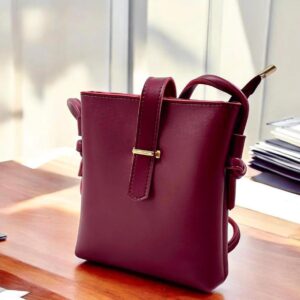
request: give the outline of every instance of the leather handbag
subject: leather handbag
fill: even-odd
[[[255,90],[263,78],[276,68],[272,66],[255,77],[241,90],[225,79],[212,75],[201,76],[189,82],[177,99],[175,84],[172,78],[159,78],[151,77],[146,81],[141,95],[89,91],[81,93],[81,102],[77,99],[68,99],[68,107],[78,122],[78,134],[83,137],[77,143],[77,151],[83,156],[79,172],[82,177],[82,198],[80,223],[75,255],[81,258],[146,274],[205,291],[211,291],[226,279],[228,272],[228,253],[236,247],[240,238],[240,232],[237,224],[227,214],[235,205],[235,181],[246,173],[246,167],[241,158],[245,139],[244,132],[248,116],[248,98]],[[203,101],[190,99],[195,88],[200,84],[211,86],[231,95],[230,101]],[[233,235],[227,243],[228,222],[233,228]]]

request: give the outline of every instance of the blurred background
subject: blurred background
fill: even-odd
[[[139,93],[147,76],[174,76],[179,92],[189,80],[205,73],[213,73],[224,77],[241,87],[253,76],[272,62],[278,66],[278,72],[263,83],[251,100],[251,113],[247,130],[248,146],[269,136],[269,129],[265,126],[266,122],[294,115],[300,111],[300,104],[298,91],[300,62],[300,41],[298,37],[300,0],[185,0],[83,0],[0,0],[0,122],[0,161],[18,158],[33,164],[39,159],[74,146],[75,122],[66,108],[66,98],[78,97],[81,90],[95,90]],[[210,88],[199,88],[194,97],[198,99],[223,99],[227,97]]]

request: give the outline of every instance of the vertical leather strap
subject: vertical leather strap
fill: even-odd
[[[153,154],[157,151],[159,127],[163,97],[176,97],[176,89],[174,81],[171,77],[163,78],[159,78],[149,77],[145,83],[141,96],[139,106],[136,136],[134,148],[140,150],[146,150],[149,154],[151,150]],[[155,156],[147,156],[137,152],[133,157],[128,193],[130,197],[136,200],[143,200],[148,198],[151,184],[154,166],[156,160]]]

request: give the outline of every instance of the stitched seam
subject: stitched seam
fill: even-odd
[[[156,148],[157,144],[156,145],[157,137],[157,133],[159,126],[159,122],[160,110],[163,99],[162,90],[165,86],[166,88],[167,83],[165,83],[160,87],[159,94],[159,101],[157,101],[156,117],[155,122],[154,134],[153,138],[153,142],[152,147],[155,152]]]
[[[155,122],[155,126],[153,136],[152,149],[150,150],[155,151],[156,149],[157,134],[156,133],[158,129],[159,115],[161,104],[162,100],[163,102],[162,95],[162,90],[166,84],[162,84],[159,90],[158,97],[159,95],[159,101],[155,101],[157,102],[156,115]],[[154,159],[156,158],[151,158],[150,160],[149,158],[148,170],[145,187],[144,190],[143,196],[145,195],[147,190],[149,187],[149,182],[150,170],[153,169]]]
[[[232,105],[227,102],[223,102],[225,103],[200,103],[198,104],[194,103],[188,104],[190,103],[166,103],[167,105],[192,106],[203,106],[216,107],[218,106],[227,107],[231,109],[236,108],[234,107],[239,107],[241,106]],[[128,98],[114,98],[107,96],[101,97],[103,96],[96,96],[92,95],[90,96],[84,95],[84,97],[92,98],[96,98],[107,101],[117,100],[124,101],[125,104],[125,101],[130,101],[135,102],[135,103],[139,101],[138,99]]]
[[[103,96],[92,96],[94,95],[88,96],[85,95],[82,97],[87,98],[95,98],[90,100],[94,100],[98,99],[97,103],[99,101],[105,100],[105,102],[113,100],[119,100],[124,103],[127,103],[124,101],[130,101],[135,103],[139,101],[138,99],[130,98],[124,98],[118,97],[120,98],[114,98],[107,96],[101,97]]]
[[[148,90],[148,86],[147,84],[143,90],[140,101],[141,101],[140,105],[141,109],[139,113],[137,126],[138,130],[136,138],[135,145],[137,145],[139,141],[141,133],[141,127],[140,125],[142,121],[142,117],[144,109],[144,100],[146,96],[147,88]],[[130,179],[129,190],[130,195],[134,197],[135,199],[139,199],[141,197],[136,197],[132,192],[132,188],[135,176],[136,170],[136,161],[137,159],[135,155],[133,158],[133,163],[131,175]],[[145,193],[146,188],[141,196],[142,198],[145,194]],[[150,169],[149,167],[148,165],[148,169]],[[148,181],[148,177],[147,175],[147,179]]]
[[[134,199],[139,199],[139,198],[135,196],[132,192],[133,179],[135,175],[136,165],[136,158],[134,155],[133,159],[133,163],[132,170],[130,178],[129,189],[129,193],[132,197],[133,196]]]
[[[147,84],[143,90],[141,97],[140,104],[141,110],[138,119],[138,130],[136,140],[136,144],[135,142],[136,146],[139,142],[141,134],[141,126],[140,126],[142,122],[142,118],[144,111],[144,105],[147,92],[148,86]]]

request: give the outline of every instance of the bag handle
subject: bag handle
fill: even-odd
[[[242,103],[242,108],[239,119],[237,123],[237,128],[236,130],[238,134],[243,134],[247,122],[249,111],[249,105],[248,100],[245,94],[238,88],[230,82],[218,76],[214,75],[205,75],[198,77],[188,83],[181,93],[179,97],[185,99],[189,99],[197,86],[197,85],[202,84],[211,86],[231,95],[233,100]]]
[[[240,120],[238,121],[236,134],[243,134],[247,121],[249,110],[249,106],[248,99],[250,95],[252,95],[263,79],[264,79],[276,71],[277,69],[275,65],[269,65],[262,71],[257,75],[250,80],[241,90],[230,82],[225,79],[215,75],[204,75],[196,78],[188,83],[180,94],[179,98],[186,99],[190,99],[191,96],[198,84],[203,84],[211,86],[231,95],[229,102],[237,101],[242,104],[242,110]]]

